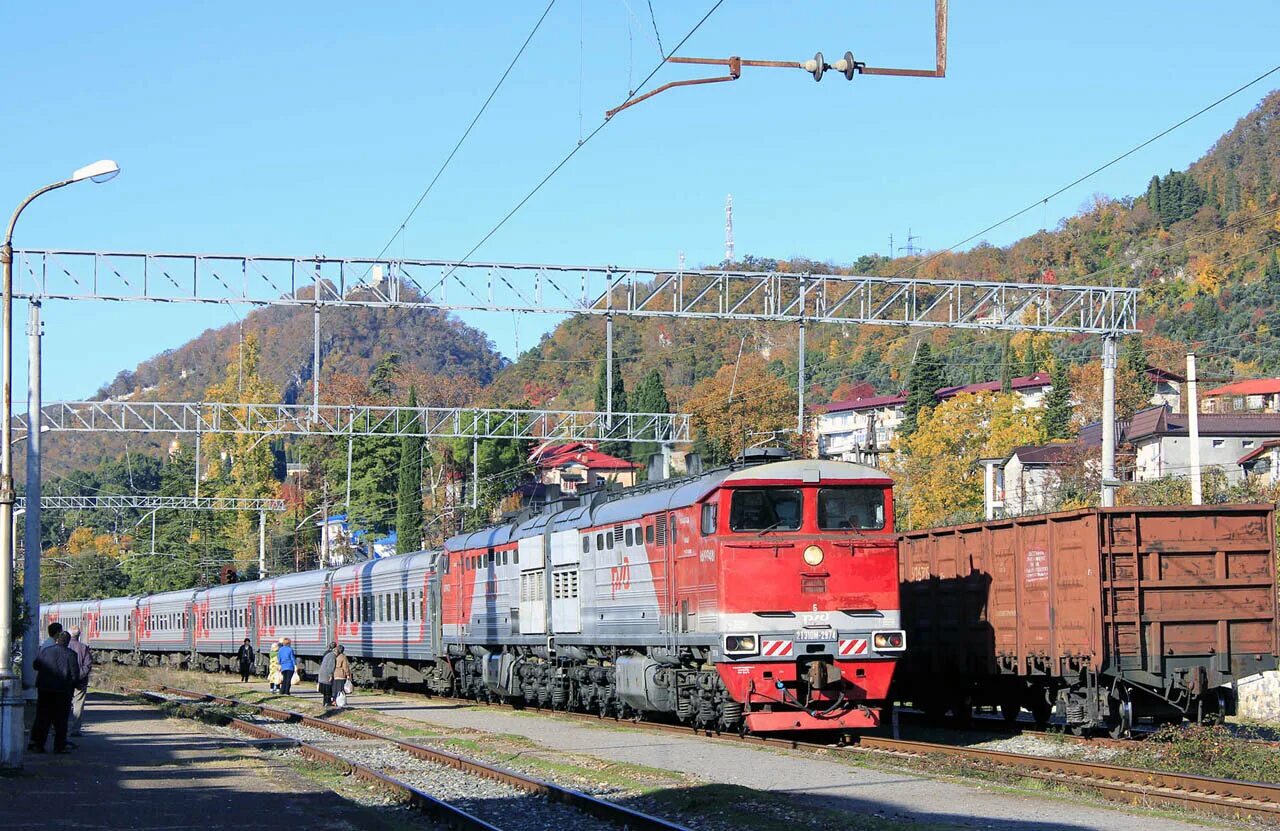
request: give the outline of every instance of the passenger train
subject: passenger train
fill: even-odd
[[[261,672],[271,642],[289,636],[307,673],[314,672],[330,639],[344,645],[359,684],[421,684],[431,692],[624,717],[666,716],[708,731],[852,730],[877,726],[905,636],[901,626],[892,480],[872,467],[825,460],[786,460],[710,471],[702,475],[555,502],[542,511],[449,539],[441,549],[254,581],[143,596],[53,604],[41,610],[42,625],[58,619],[79,624],[101,660],[217,671],[231,669],[239,644],[248,636],[258,652]]]

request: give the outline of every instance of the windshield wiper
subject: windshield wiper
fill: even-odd
[[[770,525],[760,530],[757,534],[757,536],[762,536],[766,533],[779,527],[784,521],[780,519]]]

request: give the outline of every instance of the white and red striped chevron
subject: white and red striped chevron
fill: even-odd
[[[852,639],[840,639],[839,644],[839,656],[863,655],[867,653],[868,640],[864,638],[854,638]]]
[[[793,642],[790,640],[768,640],[762,640],[762,656],[769,657],[787,657],[793,655]]]

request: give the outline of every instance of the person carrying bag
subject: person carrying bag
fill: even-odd
[[[353,692],[351,667],[343,646],[337,645],[333,674],[332,687],[334,695],[334,703],[337,708],[345,708],[347,695]]]

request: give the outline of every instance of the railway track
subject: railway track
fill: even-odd
[[[786,737],[703,733],[705,739],[738,744],[753,744],[827,754],[847,752],[869,753],[885,758],[955,762],[984,773],[1006,776],[1012,775],[1096,793],[1110,801],[1145,807],[1172,807],[1234,819],[1252,819],[1280,825],[1280,785],[1122,767],[1104,763],[875,736],[857,736],[849,743],[827,744]],[[161,691],[195,699],[253,708],[265,717],[309,725],[335,733],[369,736],[394,741],[363,730],[263,705],[247,704],[224,697],[160,686]],[[627,721],[628,726],[651,731],[688,735],[696,731],[685,725]],[[598,724],[603,720],[596,715],[549,710],[547,715]],[[508,704],[433,695],[438,700],[518,710]],[[652,817],[642,816],[658,825],[628,824],[633,829],[680,827]],[[399,742],[422,752],[454,758],[458,757]],[[621,807],[572,791],[568,792],[616,808]],[[538,787],[557,788],[531,779]],[[521,776],[500,770],[501,775]]]
[[[410,803],[447,827],[472,831],[540,831],[547,828],[624,828],[633,831],[688,831],[687,827],[574,790],[509,770],[363,729],[278,708],[205,693],[161,685],[133,692],[155,703],[174,699],[223,705],[253,712],[251,719],[233,718],[230,726],[259,739],[295,744],[304,757],[342,769],[352,775],[403,795]]]
[[[835,752],[863,752],[904,759],[950,760],[987,773],[1011,774],[1068,787],[1092,790],[1110,801],[1145,807],[1173,807],[1235,819],[1251,819],[1280,824],[1280,785],[1124,767],[1074,759],[1039,756],[945,744],[872,736],[857,736],[850,743],[826,744],[785,737],[726,734],[704,734],[704,738],[741,744],[748,743],[829,754]],[[626,722],[635,728],[690,735],[691,727],[651,722]],[[1124,745],[1122,741],[1065,736],[1068,741],[1111,746]],[[589,714],[555,711],[554,715],[598,724],[602,719]],[[474,700],[437,697],[476,705]],[[489,702],[485,705],[515,709],[505,704]]]

